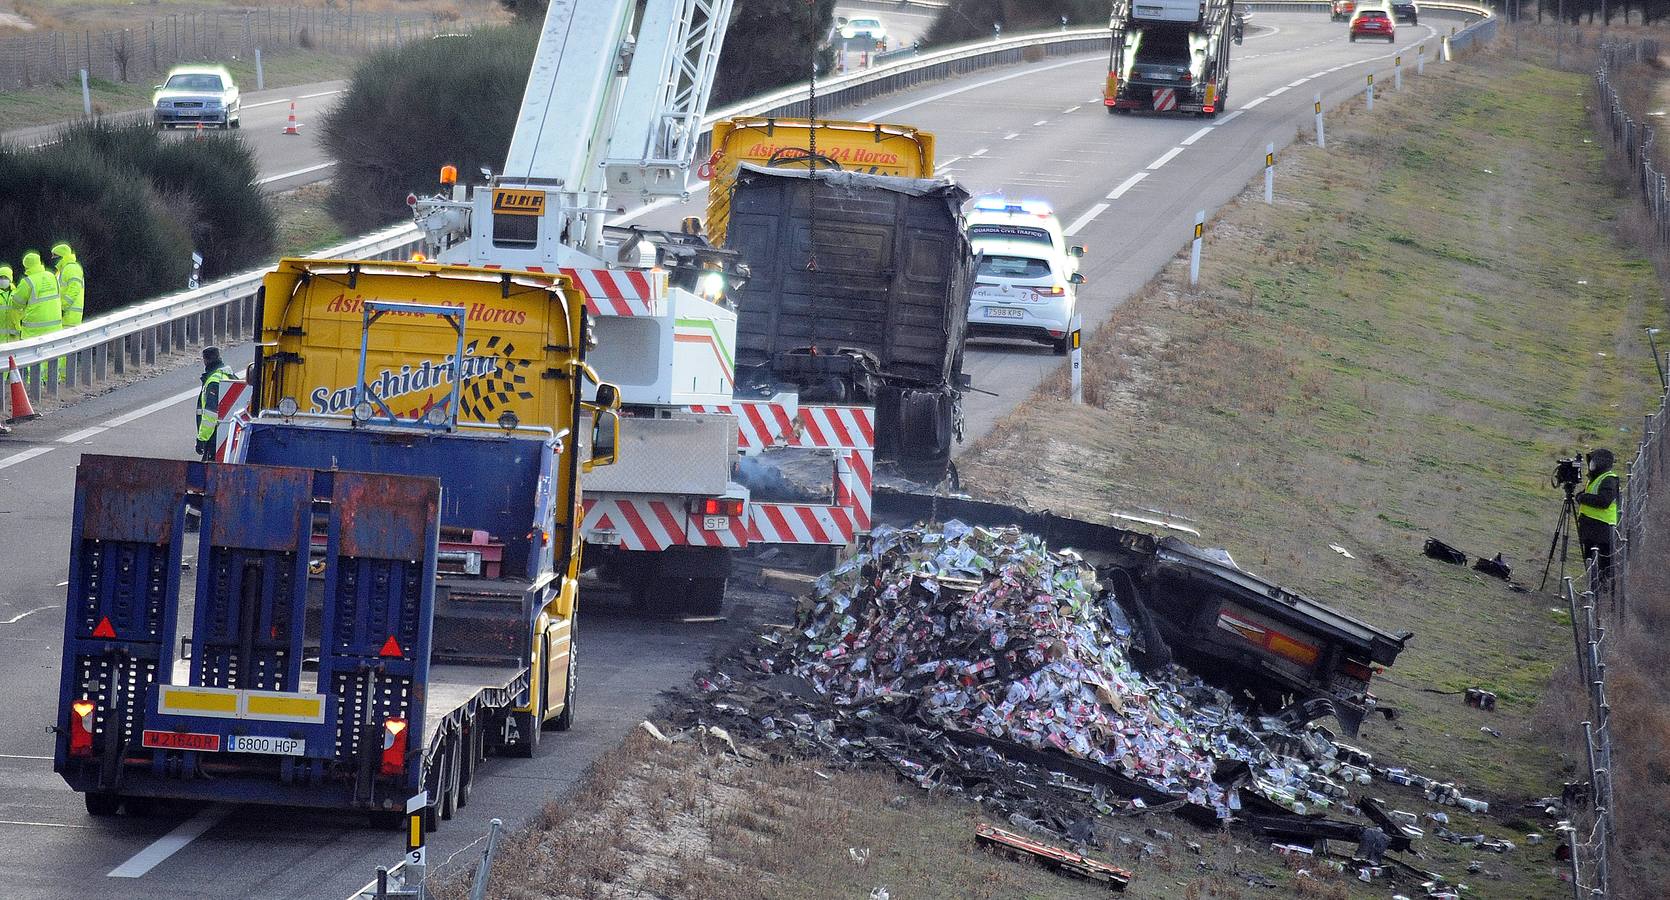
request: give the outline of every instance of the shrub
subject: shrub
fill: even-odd
[[[951,4],[940,12],[924,37],[923,46],[940,46],[991,37],[993,23],[1001,24],[1005,33],[1026,31],[1057,26],[1061,16],[1067,16],[1070,24],[1081,25],[1106,24],[1109,11],[1107,0],[982,0],[952,0]]]

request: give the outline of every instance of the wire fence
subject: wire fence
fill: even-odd
[[[1627,65],[1657,59],[1662,49],[1657,40],[1640,40],[1627,42],[1604,42],[1597,51],[1598,62],[1595,75],[1601,112],[1605,117],[1615,146],[1624,156],[1650,215],[1657,248],[1670,248],[1670,181],[1654,162],[1653,151],[1657,129],[1642,122],[1630,115],[1614,82],[1618,70]]]
[[[475,24],[435,16],[391,13],[357,13],[319,8],[267,8],[235,12],[188,12],[159,17],[134,28],[97,32],[52,31],[0,39],[0,89],[18,89],[69,81],[85,68],[91,77],[119,82],[137,82],[154,76],[181,62],[248,58],[257,47],[268,53],[294,49],[312,49],[346,53],[370,51],[448,32],[467,30]]]

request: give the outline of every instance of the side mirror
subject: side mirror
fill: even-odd
[[[837,17],[836,22],[837,25],[842,26],[848,24],[848,19],[843,16],[841,17]]]
[[[1070,248],[1069,255],[1074,258],[1083,258],[1086,253],[1086,249],[1082,246],[1075,245]]]
[[[1069,283],[1076,285],[1081,285],[1086,283],[1086,279],[1082,273],[1074,272],[1069,277]]]
[[[597,406],[607,410],[617,410],[621,404],[617,386],[606,382],[597,385],[595,402]]]
[[[618,413],[611,410],[600,410],[595,415],[592,429],[590,455],[585,464],[586,471],[599,467],[613,464],[617,461],[620,422]]]

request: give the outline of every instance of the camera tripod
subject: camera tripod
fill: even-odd
[[[1565,493],[1561,511],[1552,538],[1542,577],[1538,590],[1544,590],[1553,562],[1556,549],[1558,549],[1561,563],[1561,573],[1563,578],[1569,555],[1569,543],[1572,523],[1576,522],[1578,511],[1576,497],[1576,484],[1567,483],[1563,485]]]

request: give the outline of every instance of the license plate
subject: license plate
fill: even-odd
[[[1024,318],[1023,310],[999,307],[988,307],[985,311],[985,317],[992,318],[1019,319]]]
[[[731,525],[731,518],[724,516],[703,516],[702,528],[706,531],[725,531],[730,529]]]
[[[306,752],[306,743],[304,739],[245,735],[229,736],[227,743],[227,752],[267,754],[272,755],[304,756]]]
[[[172,732],[147,730],[142,732],[142,746],[147,748],[177,750],[189,750],[207,752],[218,752],[221,745],[221,736],[217,734]]]

